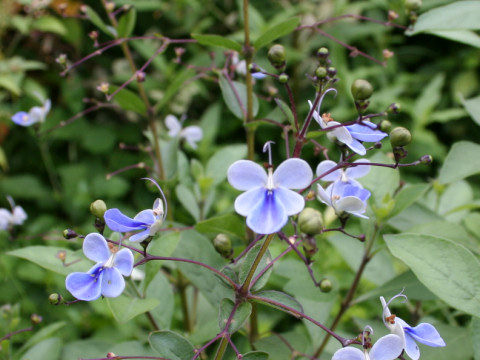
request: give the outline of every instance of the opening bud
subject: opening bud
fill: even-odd
[[[433,161],[433,159],[431,155],[423,155],[420,159],[421,163],[423,164],[427,164],[427,165],[432,163]]]
[[[104,201],[99,199],[91,203],[90,207],[90,211],[95,217],[103,219],[104,213],[106,212],[107,208],[107,207]]]
[[[32,314],[30,318],[31,321],[33,325],[36,325],[42,322],[43,319],[42,316],[41,316],[37,314]]]
[[[59,305],[63,303],[63,298],[60,294],[56,293],[53,293],[49,295],[48,299],[50,303],[50,304],[55,305]]]
[[[67,62],[67,55],[65,54],[60,54],[55,60],[57,63],[63,66],[66,66]]]
[[[227,235],[223,234],[219,234],[214,238],[213,243],[214,247],[217,252],[223,257],[227,259],[231,258],[233,254],[233,249],[232,244],[230,239]]]
[[[335,77],[337,73],[337,69],[334,67],[328,67],[327,72],[328,76],[332,77],[331,78]]]
[[[393,103],[388,107],[387,112],[390,113],[397,114],[399,113],[401,109],[401,105],[398,103]]]
[[[413,11],[417,11],[421,8],[422,4],[422,0],[405,0],[405,6],[406,10],[410,12]]]
[[[300,231],[308,235],[314,236],[312,235],[320,234],[323,230],[323,218],[321,212],[313,208],[305,208],[299,215],[298,220],[298,224]]]
[[[333,287],[333,285],[331,281],[329,279],[325,278],[321,280],[320,285],[320,290],[325,293],[327,293],[331,291]]]
[[[282,70],[285,67],[286,63],[286,55],[285,48],[281,45],[276,44],[272,46],[269,50],[267,55],[268,59],[272,65],[274,67],[278,70]]]
[[[78,237],[78,235],[74,230],[70,229],[65,229],[63,232],[63,234],[64,238],[68,240],[71,239]]]
[[[328,48],[324,47],[322,47],[318,49],[317,53],[317,57],[320,59],[325,59],[329,56],[329,52]]]
[[[409,130],[403,127],[396,127],[389,134],[392,147],[402,147],[407,145],[411,143],[412,138],[411,134]]]
[[[138,82],[144,82],[146,77],[146,73],[141,71],[137,71],[136,74],[136,78]]]
[[[371,96],[373,92],[373,88],[371,84],[367,81],[363,79],[358,79],[353,82],[353,83],[351,87],[351,92],[355,100],[365,100],[371,97]]]

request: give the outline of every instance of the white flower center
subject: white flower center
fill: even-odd
[[[267,177],[266,189],[271,193],[275,188],[275,186],[273,178],[273,170],[270,166],[267,171],[268,172]]]

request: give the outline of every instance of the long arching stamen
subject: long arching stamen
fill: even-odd
[[[166,197],[163,191],[160,186],[154,179],[150,178],[141,178],[144,180],[148,180],[152,182],[157,188],[161,194],[163,199],[165,210],[162,217],[162,220],[165,221],[167,212],[168,210],[168,205],[166,199]]]
[[[15,207],[15,203],[13,199],[10,195],[7,195],[6,197],[11,207],[13,213]]]
[[[318,115],[321,117],[321,113],[320,111],[321,105],[325,96],[330,92],[333,91],[335,92],[335,98],[337,94],[337,90],[334,88],[328,88],[323,94],[318,103],[317,110]]]
[[[362,335],[362,347],[365,347],[365,334],[367,331],[368,329],[369,333],[370,334],[374,334],[373,328],[370,325],[366,325],[363,330]]]
[[[382,302],[383,308],[382,319],[386,327],[387,326],[388,327],[386,320],[386,316],[392,316],[387,314],[390,314],[389,306],[391,302],[397,298],[401,297],[405,299],[401,302],[404,303],[408,300],[408,297],[402,292],[406,289],[404,288],[403,287],[402,291],[394,296],[385,304],[385,301],[383,297],[380,298],[381,302]]]
[[[264,144],[263,148],[263,152],[267,152],[268,151],[269,166],[272,167],[272,159],[271,148],[271,144],[275,144],[275,142],[273,141],[268,141]]]

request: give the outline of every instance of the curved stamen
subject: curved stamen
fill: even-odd
[[[165,221],[167,212],[168,210],[168,205],[166,199],[166,197],[163,191],[160,186],[154,179],[150,178],[141,178],[144,180],[148,180],[152,182],[157,188],[161,194],[162,196],[165,207],[165,210],[162,216],[162,221]]]
[[[322,95],[322,96],[319,101],[317,108],[317,112],[320,117],[321,117],[321,115],[320,108],[324,98],[329,92],[334,91],[335,93],[335,98],[337,94],[337,90],[334,88],[328,88]]]
[[[365,347],[365,337],[366,337],[365,335],[368,329],[369,334],[374,334],[373,328],[369,325],[366,325],[363,330],[362,335],[362,347]]]
[[[408,300],[408,297],[402,292],[406,289],[404,288],[403,287],[402,291],[394,296],[385,304],[385,300],[381,296],[381,300],[383,307],[382,319],[386,327],[387,326],[388,328],[387,320],[386,318],[391,316],[390,313],[389,306],[391,302],[397,298],[401,297],[405,299],[401,302],[404,303]]]
[[[268,151],[269,167],[272,167],[272,159],[271,148],[271,144],[275,144],[275,142],[273,141],[268,141],[264,144],[263,148],[263,152],[267,152]]]
[[[15,205],[15,203],[13,199],[10,195],[7,195],[6,197],[11,207],[12,211],[14,211]]]

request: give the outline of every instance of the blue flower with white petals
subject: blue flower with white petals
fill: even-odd
[[[145,178],[147,180],[153,182],[160,192],[163,198],[163,204],[161,199],[157,198],[153,204],[153,208],[144,210],[138,213],[133,219],[125,215],[117,208],[107,210],[104,214],[104,218],[105,222],[110,229],[117,232],[128,232],[142,230],[132,236],[128,239],[133,242],[139,242],[144,240],[151,236],[154,236],[160,229],[166,217],[167,209],[167,204],[165,196],[161,188],[153,179]]]
[[[125,287],[125,282],[123,276],[129,276],[132,272],[134,258],[132,252],[128,248],[123,248],[115,252],[111,252],[104,237],[97,233],[91,233],[85,237],[83,245],[83,250],[86,257],[98,263],[85,273],[79,272],[72,273],[67,276],[65,283],[67,290],[76,298],[80,300],[88,301],[97,300],[100,296],[109,297],[117,297],[122,293]]]
[[[260,165],[248,160],[240,160],[233,163],[229,168],[227,174],[228,180],[235,189],[246,191],[237,197],[234,204],[236,212],[246,217],[247,226],[257,233],[262,234],[270,234],[280,231],[287,222],[289,216],[299,213],[303,210],[305,203],[303,196],[289,189],[300,189],[308,187],[312,181],[313,173],[307,162],[298,158],[290,158],[281,163],[274,172],[272,168],[270,154],[267,172]],[[264,148],[264,152],[270,145],[269,141]]]
[[[416,341],[432,347],[442,347],[447,346],[434,326],[428,323],[422,323],[414,327],[412,327],[399,317],[392,315],[388,307],[391,301],[399,297],[407,297],[401,293],[400,293],[395,296],[387,303],[382,295],[380,298],[383,308],[383,320],[385,325],[392,333],[401,337],[405,351],[412,360],[418,360],[420,356],[420,351],[416,343]]]
[[[18,112],[11,117],[12,120],[15,124],[26,127],[30,126],[36,123],[40,123],[44,122],[47,115],[51,108],[51,103],[50,99],[43,101],[43,106],[35,106],[30,109],[28,113],[23,111]]]
[[[342,126],[339,122],[327,119],[320,116],[320,110],[321,100],[316,110],[313,112],[313,117],[323,130],[329,130],[327,137],[334,142],[336,140],[343,143],[356,153],[360,155],[366,155],[366,150],[362,143],[363,142],[376,142],[380,141],[385,137],[389,135],[377,129],[377,125],[367,120],[364,120],[359,123],[347,126]],[[309,101],[310,109],[313,104]]]
[[[319,184],[317,184],[317,197],[319,200],[327,205],[332,207],[337,215],[341,215],[345,212],[357,216],[357,217],[368,218],[368,217],[362,214],[366,212],[367,205],[366,201],[370,197],[371,193],[367,190],[355,185],[353,185],[347,182],[339,181],[335,181],[325,189]]]
[[[402,339],[398,336],[393,334],[389,334],[380,338],[373,346],[369,352],[364,345],[363,352],[357,348],[347,347],[338,350],[333,354],[332,360],[394,360],[400,355],[403,349],[402,345],[403,343]],[[365,337],[365,330],[364,332],[363,340]]]

